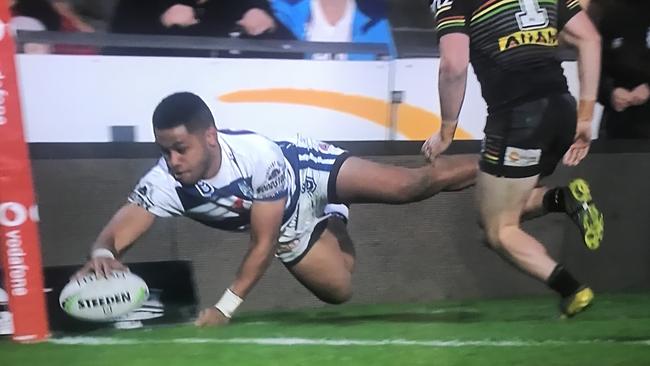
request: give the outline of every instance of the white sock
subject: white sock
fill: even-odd
[[[330,204],[332,203],[325,205],[324,212],[326,214],[337,214],[343,216],[347,221],[349,218],[349,209],[346,205],[342,204]]]

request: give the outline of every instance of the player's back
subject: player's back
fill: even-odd
[[[578,0],[436,0],[436,26],[439,37],[449,33],[459,32],[467,34],[470,38],[470,57],[472,65],[481,84],[483,95],[490,111],[496,110],[555,93],[567,93],[566,80],[556,54],[558,42],[558,33],[569,18],[580,10]]]

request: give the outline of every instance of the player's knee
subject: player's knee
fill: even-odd
[[[479,159],[479,156],[475,154],[468,154],[464,155],[456,155],[440,157],[441,161],[436,161],[437,179],[444,183],[444,191],[452,191],[461,190],[471,185],[475,184],[479,169],[478,163]]]
[[[483,230],[486,242],[492,249],[499,250],[503,250],[504,236],[503,227],[495,223],[488,223],[482,222],[480,226]]]
[[[519,230],[518,225],[494,225],[486,230],[487,241],[492,249],[508,252],[512,249],[511,244],[509,247],[509,243],[512,243],[511,237]]]
[[[496,229],[486,229],[485,232],[485,238],[489,246],[493,249],[497,250],[501,250],[502,248],[502,243],[500,240],[499,232],[498,228],[494,228]]]
[[[350,285],[346,284],[329,289],[326,293],[322,293],[318,295],[319,299],[324,302],[335,305],[342,304],[350,300],[352,296],[352,290]]]

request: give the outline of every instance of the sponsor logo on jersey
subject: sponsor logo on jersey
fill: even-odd
[[[442,9],[449,8],[453,5],[453,0],[432,0],[430,7],[433,12],[438,12]]]
[[[285,189],[286,176],[284,173],[283,167],[277,162],[273,162],[267,170],[266,177],[266,183],[256,188],[256,193],[262,197],[260,198],[267,198],[275,196],[280,192]]]
[[[195,186],[200,194],[204,197],[208,198],[212,196],[215,192],[215,188],[210,184],[206,182],[201,180],[202,181],[198,181],[198,182]]]
[[[543,29],[524,31],[519,31],[503,37],[499,38],[499,50],[503,52],[509,50],[522,46],[531,45],[554,47],[558,45],[557,29],[553,27],[541,28]]]
[[[245,181],[241,181],[238,183],[238,187],[241,192],[245,197],[249,197],[249,198],[253,196],[253,190]]]
[[[143,185],[138,187],[133,191],[131,193],[128,198],[129,202],[133,203],[147,210],[148,210],[154,205],[150,197],[153,190],[147,185]]]

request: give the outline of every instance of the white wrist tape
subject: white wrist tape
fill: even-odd
[[[220,300],[214,305],[216,308],[228,318],[231,318],[236,310],[241,304],[243,301],[243,299],[229,289],[226,289]]]
[[[115,259],[115,254],[114,256],[113,252],[108,249],[104,248],[99,248],[94,250],[93,250],[91,254],[91,258],[108,258]]]

